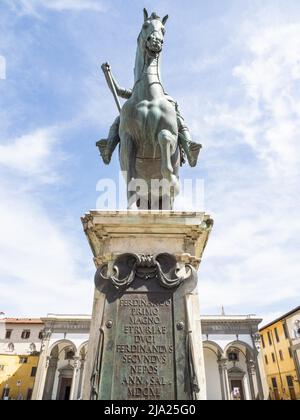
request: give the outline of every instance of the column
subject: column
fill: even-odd
[[[85,359],[81,359],[80,362],[80,366],[79,379],[77,393],[77,399],[81,399],[82,397],[83,378],[85,363]]]
[[[220,384],[221,388],[222,400],[224,400],[226,399],[225,396],[224,377],[223,372],[223,364],[222,360],[219,359],[217,360],[219,372],[220,378]]]
[[[225,359],[224,362],[224,373],[225,387],[227,398],[227,400],[231,400],[231,391],[229,381],[228,372],[227,363],[227,359]]]
[[[218,361],[220,377],[221,386],[222,398],[224,400],[229,400],[231,399],[231,395],[227,366],[227,358],[219,358]]]
[[[41,345],[40,354],[36,376],[34,383],[33,391],[32,396],[32,400],[42,400],[45,384],[48,366],[48,360],[50,340],[52,332],[50,329],[43,332],[43,339]]]
[[[247,359],[247,369],[249,380],[251,396],[252,401],[253,400],[255,400],[255,392],[253,380],[254,370],[255,365],[254,361],[249,359],[248,361]]]
[[[255,366],[256,380],[256,381],[258,389],[259,397],[260,400],[264,400],[264,391],[261,374],[259,360],[259,354],[261,350],[261,338],[259,333],[255,333],[251,335],[253,346]],[[264,369],[264,367],[261,368]]]
[[[43,395],[43,400],[50,400],[52,399],[53,387],[57,368],[58,358],[51,356],[50,355],[47,359],[47,365],[48,365],[46,378],[44,390]]]
[[[74,360],[74,366],[72,382],[70,393],[70,398],[68,399],[72,400],[76,399],[75,394],[76,396],[76,387],[77,383],[78,373],[81,363],[78,357],[75,357]]]

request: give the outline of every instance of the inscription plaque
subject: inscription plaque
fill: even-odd
[[[105,264],[97,269],[94,283],[105,300],[102,316],[99,320],[99,341],[91,380],[92,388],[92,399],[115,400],[192,400],[199,391],[194,371],[186,307],[186,295],[194,289],[197,281],[197,275],[194,269],[188,265],[178,268],[176,259],[168,254],[160,254],[154,257],[132,254],[121,254],[110,267]]]
[[[161,300],[161,293],[125,293],[118,302],[118,321],[115,348],[112,399],[131,400],[146,399],[157,400],[171,400],[175,398],[174,391],[174,339],[172,317],[172,308],[173,302],[171,292]]]

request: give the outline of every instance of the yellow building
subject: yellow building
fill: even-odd
[[[300,387],[299,380],[300,376],[298,360],[294,359],[298,356],[293,349],[293,338],[287,322],[291,316],[300,311],[300,307],[298,307],[260,329],[265,372],[270,392],[269,397],[274,400],[289,399],[293,400],[300,399]]]
[[[41,347],[43,324],[40,319],[27,319],[5,318],[0,320],[0,399],[4,400],[11,399],[19,399],[26,400],[31,399],[39,359],[39,355]]]

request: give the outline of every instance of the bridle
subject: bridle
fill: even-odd
[[[144,52],[143,62],[143,66],[140,77],[139,78],[134,84],[134,85],[132,89],[133,92],[137,84],[143,80],[143,76],[148,73],[144,73],[146,62],[146,53],[147,55],[146,48]],[[157,76],[158,80],[157,82],[152,82],[151,85],[154,84],[159,84],[161,87],[164,93],[165,94],[166,94],[163,87],[158,70],[158,59],[157,57],[156,64],[156,73],[152,75],[155,76]],[[140,39],[142,36],[142,31],[141,31],[138,37],[138,44],[139,46]],[[154,32],[158,32],[155,30],[153,30],[148,37],[149,39],[151,36]],[[144,41],[146,45],[146,43],[145,39],[142,40]]]

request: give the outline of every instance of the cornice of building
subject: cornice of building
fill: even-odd
[[[259,331],[261,332],[275,324],[288,318],[294,314],[300,311],[300,305],[292,310],[286,313],[272,321],[262,327]]]

